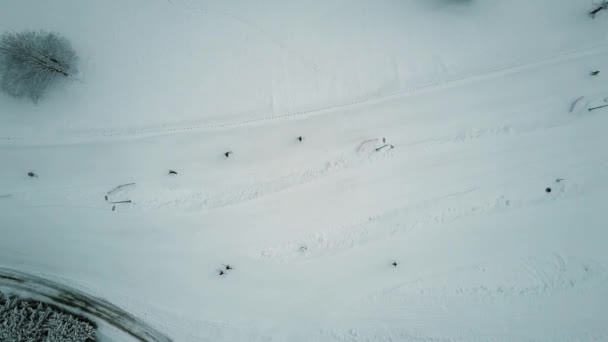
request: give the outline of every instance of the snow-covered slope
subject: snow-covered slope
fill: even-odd
[[[191,0],[50,2],[0,0],[0,29],[53,29],[70,38],[81,57],[81,81],[56,90],[37,106],[0,94],[0,265],[59,281],[110,301],[179,341],[598,341],[607,340],[608,272],[606,201],[608,166],[608,109],[587,110],[607,102],[608,18],[589,19],[587,2],[537,0],[489,1],[410,0],[406,1],[248,1],[212,2]],[[115,212],[103,196],[119,184],[133,183],[109,195],[108,201],[132,200],[133,204],[118,204]],[[215,271],[226,263],[236,267],[221,277]],[[34,180],[25,175],[32,169],[40,176]],[[592,78],[589,70],[603,71]]]

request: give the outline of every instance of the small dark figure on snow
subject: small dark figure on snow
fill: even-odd
[[[393,267],[397,267],[398,265],[399,264],[395,261],[391,264]]]
[[[230,265],[228,264],[224,264],[225,270],[231,270],[235,269]]]
[[[177,172],[173,170],[169,170],[168,174],[171,175],[177,175],[178,173]]]
[[[223,276],[221,275],[225,275],[225,274],[224,270],[218,270],[218,275]]]
[[[377,152],[382,150],[383,149],[388,147],[390,149],[394,149],[394,145],[386,144],[380,147],[375,149],[376,151]]]
[[[596,71],[591,71],[590,74],[592,76],[596,76],[601,72],[598,70],[594,70]]]
[[[226,158],[230,157],[230,155],[234,152],[230,151],[226,151],[228,152],[224,152],[226,153],[224,154]]]
[[[553,190],[549,187],[548,187],[544,190],[548,193],[549,193]]]
[[[299,140],[301,142],[303,142],[304,138],[303,136],[300,136],[296,139]]]
[[[37,178],[38,176],[38,175],[31,171],[27,173],[28,176],[33,178]]]
[[[601,11],[608,10],[608,0],[602,0],[598,3],[594,6],[594,7],[589,13],[592,19],[596,17]]]

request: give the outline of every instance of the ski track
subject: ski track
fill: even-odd
[[[398,306],[414,303],[425,297],[442,302],[455,299],[468,300],[472,299],[486,301],[509,300],[513,298],[519,298],[525,300],[525,297],[548,296],[559,294],[568,291],[574,291],[578,288],[587,286],[602,285],[608,282],[608,274],[604,266],[595,260],[564,256],[558,253],[547,255],[526,257],[514,262],[512,282],[503,281],[496,284],[496,278],[486,274],[494,270],[488,265],[477,265],[462,269],[460,273],[464,274],[466,279],[476,279],[477,284],[459,284],[454,279],[454,274],[431,275],[372,294],[365,298],[362,303],[376,303],[382,305],[393,303]],[[430,287],[426,284],[438,280],[448,285]],[[469,277],[469,273],[476,273],[476,278]],[[517,281],[523,277],[525,281]],[[490,280],[484,283],[483,279]]]
[[[342,342],[369,342],[373,341],[382,342],[392,342],[396,341],[411,342],[449,342],[456,341],[450,338],[432,337],[414,334],[410,331],[405,329],[391,329],[387,328],[370,332],[368,331],[363,332],[359,329],[350,328],[345,330],[323,330],[318,334],[320,335],[318,340]]]
[[[172,339],[129,313],[102,299],[91,296],[73,288],[45,279],[10,269],[0,267],[0,287],[14,291],[57,306],[79,315],[83,315],[95,322],[103,321],[136,339],[143,342],[171,342]]]
[[[395,150],[387,149],[376,153],[375,148],[382,146],[380,139],[370,139],[360,143],[354,152],[346,151],[339,157],[323,162],[321,166],[289,174],[274,180],[211,194],[204,190],[170,191],[159,187],[158,183],[140,182],[135,186],[109,196],[109,200],[116,201],[131,199],[134,204],[125,206],[130,209],[143,211],[169,209],[178,209],[191,211],[215,209],[261,198],[361,166],[394,157]],[[438,146],[450,144],[465,144],[482,139],[529,133],[542,129],[557,128],[575,121],[575,117],[564,117],[548,122],[535,122],[524,124],[503,124],[498,126],[468,130],[449,137],[428,139],[397,146],[396,150],[407,153],[415,149],[429,150]],[[106,210],[108,203],[98,202],[108,189],[99,189],[87,192],[69,192],[65,197],[65,205],[60,204],[60,193],[56,190],[67,190],[63,188],[51,191],[42,191],[38,188],[35,195],[23,192],[17,192],[0,196],[0,199],[18,197],[33,202],[31,206],[66,207],[79,207]],[[589,98],[587,104],[606,98],[606,93],[601,93]],[[587,115],[586,107],[574,112],[575,116]],[[82,203],[91,203],[94,205],[82,205]]]
[[[554,184],[553,191],[550,195],[541,192],[530,195],[526,184],[522,184],[517,197],[506,193],[513,193],[515,181],[510,185],[504,185],[495,189],[485,189],[473,188],[438,198],[430,199],[418,204],[406,206],[371,216],[367,219],[353,224],[324,229],[318,232],[307,234],[294,239],[264,248],[257,256],[260,260],[279,263],[300,262],[332,255],[357,247],[368,242],[377,240],[388,235],[402,234],[417,228],[444,224],[468,217],[486,215],[503,211],[543,204],[552,201],[562,200],[581,195],[594,188],[590,181],[580,185],[573,180],[569,180]],[[301,249],[304,245],[305,251]]]
[[[289,174],[276,179],[239,188],[213,193],[203,190],[169,190],[159,186],[158,182],[144,181],[108,196],[110,201],[132,200],[133,204],[118,204],[117,211],[123,209],[144,211],[167,210],[176,210],[195,211],[216,209],[266,197],[355,168],[393,158],[396,152],[406,154],[416,149],[429,150],[442,145],[470,143],[482,139],[530,133],[542,129],[556,128],[575,121],[574,117],[565,117],[551,122],[536,122],[525,124],[505,124],[493,127],[473,129],[444,138],[437,138],[414,142],[391,149],[385,149],[376,153],[375,149],[383,145],[378,138],[364,141],[350,151],[343,152],[341,156],[321,163],[321,166]],[[70,189],[59,188],[48,192],[38,188],[35,193],[19,192],[0,196],[5,199],[18,198],[26,201],[30,207],[76,207],[103,210],[109,210],[112,206],[106,201],[100,201],[108,189],[92,189],[86,192],[80,191],[70,191],[62,196],[60,192]],[[580,113],[587,114],[587,109],[580,109]],[[604,97],[597,95],[595,99]],[[81,203],[91,203],[85,206]]]
[[[479,305],[499,307],[505,303],[528,303],[532,298],[575,295],[584,293],[589,288],[604,288],[608,283],[608,273],[602,264],[593,259],[567,256],[557,253],[551,253],[525,257],[508,261],[501,265],[485,264],[473,265],[445,272],[430,274],[383,289],[375,291],[358,300],[340,314],[342,318],[346,317],[362,322],[412,322],[415,316],[427,316],[433,323],[451,316],[445,315],[451,308],[466,307]],[[399,333],[399,328],[389,328],[376,335],[362,329],[356,333],[357,338],[349,339],[337,339],[347,341],[392,341],[398,333],[403,337],[398,341],[505,341],[518,340],[541,341],[605,341],[606,336],[601,334],[591,335],[559,330],[544,334],[542,339],[524,336],[486,335],[467,327],[467,331],[457,334],[450,334],[450,338],[439,336],[432,337],[411,335],[416,329],[410,328]],[[505,275],[505,270],[509,276],[505,279],[495,276],[495,271]],[[356,334],[353,329],[349,334]]]
[[[143,207],[149,209],[156,209],[169,207],[178,208],[186,206],[190,210],[203,210],[223,207],[254,200],[271,195],[345,171],[345,170],[376,162],[386,158],[392,158],[393,154],[392,150],[385,150],[378,152],[367,150],[365,151],[359,151],[355,154],[347,152],[342,156],[332,160],[324,162],[323,166],[316,168],[290,174],[277,179],[266,182],[256,184],[240,189],[208,195],[203,192],[196,192],[185,197],[178,198],[171,201],[154,200],[148,201],[138,202]],[[374,149],[382,145],[377,143],[373,145]]]
[[[476,329],[467,327],[462,327],[460,333],[450,337],[446,337],[439,334],[431,336],[413,332],[411,329],[392,327],[381,327],[387,325],[384,324],[380,327],[374,328],[354,328],[344,329],[322,330],[319,334],[317,341],[356,342],[467,342],[510,342],[514,341],[547,342],[602,342],[606,341],[607,335],[586,333],[582,334],[568,333],[556,334],[555,332],[547,333],[543,338],[533,337],[528,337],[521,333],[515,333],[495,335],[480,332]]]
[[[375,149],[383,145],[379,139],[372,139],[363,142],[357,147],[355,152],[345,152],[339,157],[323,162],[322,166],[289,174],[274,180],[211,194],[203,190],[167,191],[156,183],[146,182],[140,182],[136,185],[119,191],[108,196],[109,201],[133,200],[133,204],[123,205],[126,209],[143,211],[173,209],[192,211],[215,209],[265,197],[351,169],[361,166],[381,161],[394,156],[395,150],[386,149],[376,153]],[[65,196],[62,204],[60,191],[69,189],[60,188],[55,190],[47,191],[38,188],[35,194],[19,192],[0,197],[1,198],[18,197],[36,207],[46,206],[51,207],[78,207],[105,210],[112,207],[107,201],[103,203],[98,200],[103,198],[108,189],[99,189],[86,192],[78,191],[69,191]],[[546,126],[538,125],[527,126],[516,129],[511,125],[505,125],[492,128],[470,130],[449,138],[439,139],[431,139],[397,147],[397,151],[406,151],[411,148],[429,149],[438,145],[467,143],[475,140],[520,132],[529,132],[539,127],[546,128]],[[82,205],[82,203],[90,203],[93,205]]]
[[[310,169],[299,173],[295,173],[270,181],[253,185],[243,188],[215,194],[207,195],[202,191],[195,192],[186,196],[174,199],[170,201],[165,201],[158,199],[138,201],[138,206],[147,209],[174,208],[181,208],[185,207],[189,210],[203,210],[219,208],[257,199],[283,191],[296,186],[311,182],[352,167],[355,163],[342,158],[332,161],[326,162],[324,166],[316,169]]]
[[[530,69],[546,66],[589,56],[607,53],[608,44],[604,43],[559,53],[540,59],[498,67],[479,73],[465,73],[445,81],[434,81],[418,87],[410,87],[365,97],[356,98],[346,103],[310,108],[305,110],[239,121],[218,123],[207,123],[200,121],[192,121],[179,126],[170,123],[147,127],[119,129],[85,129],[86,135],[75,134],[61,139],[53,138],[0,137],[0,141],[13,143],[17,142],[32,143],[74,144],[100,140],[96,138],[112,138],[121,139],[137,137],[149,137],[201,130],[253,126],[276,120],[300,118],[332,113],[349,108],[355,108],[370,104],[383,102],[391,99],[423,92],[457,87],[470,83],[517,73]],[[105,142],[108,139],[100,139]]]
[[[124,204],[124,209],[145,211],[166,210],[176,209],[190,211],[209,210],[229,206],[275,194],[288,189],[324,178],[355,167],[378,162],[384,159],[393,157],[393,150],[387,149],[376,152],[372,150],[382,145],[377,142],[371,151],[345,152],[342,156],[325,162],[319,167],[289,174],[273,180],[211,194],[204,190],[168,191],[164,188],[159,188],[158,183],[146,182],[141,182],[113,193],[108,196],[109,201],[133,200],[133,204]],[[81,203],[92,203],[91,208],[102,209],[111,208],[111,203],[104,200],[105,191],[101,189],[86,191],[78,191],[68,192],[62,195],[59,191],[66,189],[59,189],[46,192],[37,189],[35,193],[24,192],[13,194],[20,199],[29,203],[33,206],[58,206],[83,207]]]

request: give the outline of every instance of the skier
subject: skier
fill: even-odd
[[[177,172],[173,170],[169,170],[169,175],[177,175],[178,173]]]
[[[394,145],[386,144],[382,146],[375,149],[376,153],[377,152],[387,147],[391,148],[389,149],[394,149]]]
[[[219,275],[221,276],[225,274],[226,273],[222,270],[217,270]]]
[[[228,264],[224,264],[225,270],[231,270],[235,269],[230,265]]]
[[[303,142],[304,138],[303,136],[300,136],[296,139],[299,140],[301,142]]]
[[[27,173],[28,176],[32,178],[38,178],[38,175],[31,171]]]
[[[593,70],[595,71],[591,71],[590,74],[592,76],[596,76],[601,72],[598,70]]]
[[[224,154],[227,159],[233,152],[231,151],[226,151],[228,152],[224,152],[226,153]]]
[[[397,267],[398,263],[395,261],[391,264],[393,267]]]

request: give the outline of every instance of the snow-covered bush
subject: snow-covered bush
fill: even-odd
[[[77,71],[77,56],[70,43],[67,39],[57,34],[41,31],[27,31],[18,33],[12,32],[6,33],[0,36],[0,89],[10,95],[16,97],[27,97],[36,102],[42,97],[51,85],[63,79],[71,78]]]
[[[11,296],[7,296],[0,292],[0,341],[7,342],[35,341],[44,342],[92,342],[96,341],[95,332],[95,328],[93,324],[81,318],[71,315],[53,307],[36,301],[26,300]]]
[[[592,9],[589,13],[589,15],[593,18],[601,12],[601,11],[608,10],[608,0],[601,0],[595,4]]]

